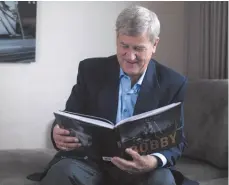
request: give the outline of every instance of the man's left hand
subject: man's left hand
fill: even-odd
[[[129,148],[127,150],[126,148],[126,153],[128,153],[133,159],[134,160],[130,161],[117,157],[113,157],[111,161],[112,163],[122,170],[127,172],[131,174],[136,173],[142,173],[150,171],[156,168],[157,166],[157,161],[156,157],[149,155],[142,156],[140,155],[135,151]]]

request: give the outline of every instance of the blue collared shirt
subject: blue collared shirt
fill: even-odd
[[[132,116],[136,102],[140,89],[145,73],[146,72],[144,72],[135,85],[131,88],[131,81],[130,77],[125,74],[121,68],[120,69],[120,74],[119,95],[118,110],[117,112],[116,123],[124,119]]]
[[[132,116],[140,89],[145,75],[146,70],[139,79],[136,84],[133,85],[133,87],[131,87],[131,80],[129,76],[125,74],[121,68],[120,67],[120,72],[119,81],[120,79],[119,86],[119,90],[118,107],[116,119],[116,123],[124,119]],[[151,154],[154,155],[158,157],[162,160],[163,166],[167,163],[167,158],[166,160],[165,156],[160,153],[155,153]]]

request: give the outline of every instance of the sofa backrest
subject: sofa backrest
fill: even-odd
[[[185,124],[184,128],[185,134],[188,144],[188,148],[186,148],[183,155],[195,159],[200,159],[208,162],[220,168],[228,168],[228,80],[200,80],[196,81],[189,81],[186,92],[184,104],[184,116]]]

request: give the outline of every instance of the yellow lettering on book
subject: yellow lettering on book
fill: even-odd
[[[174,132],[173,136],[172,134],[168,136],[171,138],[172,143],[175,143],[176,132]]]
[[[164,148],[168,147],[171,144],[175,144],[176,142],[176,132],[172,133],[174,134],[170,134],[167,138],[166,136],[161,138],[158,138],[158,140],[146,140],[142,142],[138,143],[134,143],[136,144],[133,146],[130,147],[135,151],[139,153],[148,153],[149,151],[153,151],[160,148],[162,148],[160,149]]]
[[[155,149],[159,148],[159,144],[157,140],[151,140],[150,143],[150,148],[151,150],[155,150]]]
[[[166,147],[167,145],[168,147],[169,141],[168,143],[168,138],[166,137],[164,137],[160,139],[160,143],[162,148]]]
[[[148,144],[146,143],[141,143],[140,146],[140,152],[142,152],[143,153],[148,151]]]
[[[137,146],[133,146],[131,147],[133,151],[134,149],[134,151],[139,152],[139,151]]]

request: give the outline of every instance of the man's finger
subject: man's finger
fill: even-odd
[[[56,144],[57,145],[60,147],[62,147],[66,148],[65,143],[64,143],[61,141],[57,141]]]
[[[60,128],[57,128],[55,131],[56,134],[61,135],[69,135],[70,133],[68,130]]]
[[[59,142],[57,143],[56,144],[57,148],[61,149],[62,150],[66,150],[66,148],[63,143]]]
[[[52,136],[54,137],[55,142],[63,142],[64,141],[64,137],[65,137],[67,136],[57,135]]]
[[[78,144],[79,140],[79,139],[75,137],[62,137],[64,143],[65,142],[69,143],[73,143],[77,142]]]
[[[122,169],[126,170],[130,170],[135,168],[135,163],[131,161],[128,161],[124,159],[117,157],[113,157],[111,161],[112,163]]]
[[[81,147],[81,144],[79,143],[66,143],[65,146],[66,148],[73,149]]]
[[[124,171],[128,171],[127,170],[126,166],[119,163],[118,159],[114,158],[112,158],[111,162],[120,169]]]
[[[81,144],[79,143],[65,143],[61,141],[57,141],[56,144],[57,145],[61,147],[73,149],[81,147]]]
[[[139,161],[141,158],[141,157],[138,152],[137,152],[130,148],[128,148],[125,150],[127,154],[131,155],[131,157],[135,160]]]
[[[61,146],[57,144],[58,145],[56,145],[58,149],[66,151],[68,149],[66,148]]]
[[[60,141],[66,143],[79,143],[79,139],[78,138],[69,136],[55,135],[54,138],[55,141]]]
[[[114,162],[112,162],[115,166],[124,171],[128,171],[126,170],[128,169],[118,163]]]

